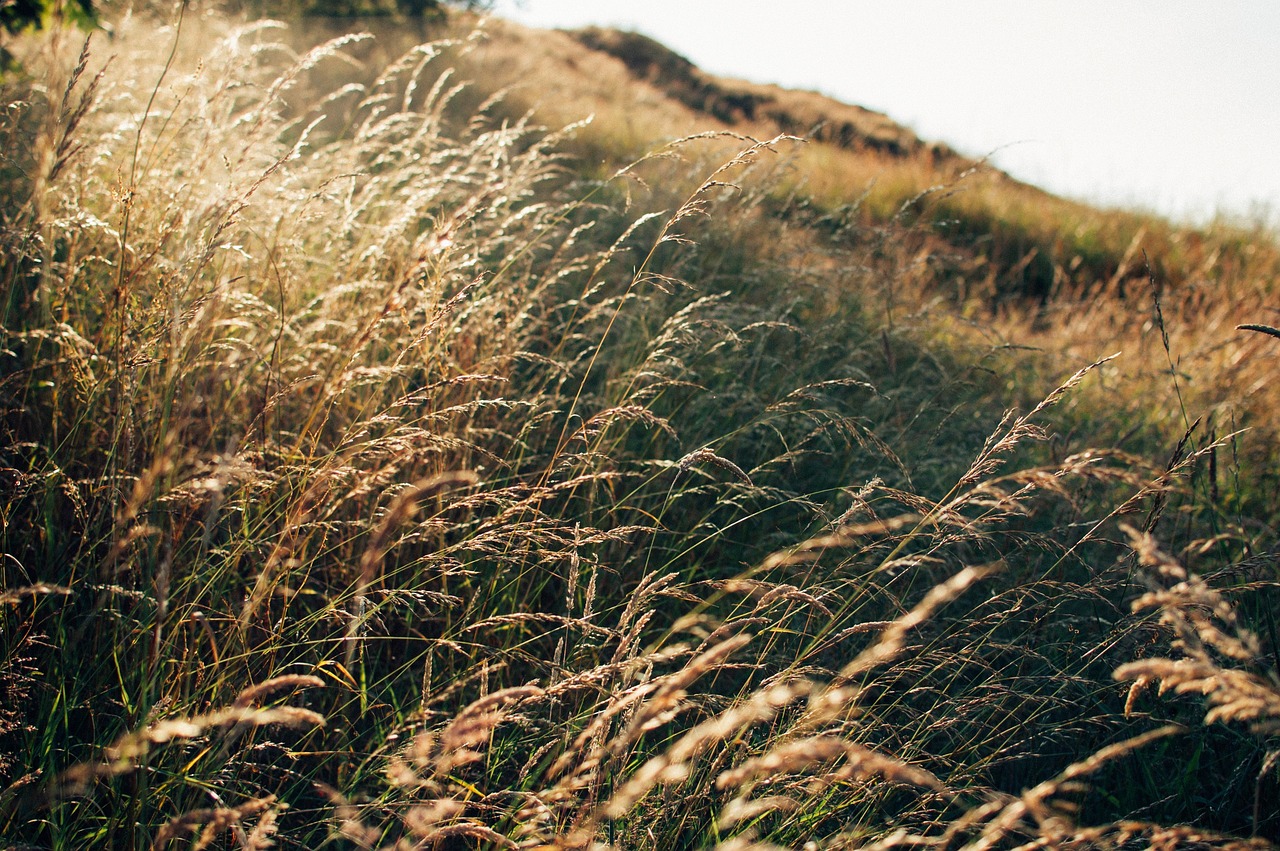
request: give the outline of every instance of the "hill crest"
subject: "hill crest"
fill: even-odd
[[[887,115],[813,92],[720,77],[705,72],[680,54],[644,34],[597,27],[588,27],[567,32],[582,45],[620,60],[634,78],[646,81],[689,108],[730,125],[769,123],[780,133],[799,136],[853,150],[866,150],[896,156],[915,156],[924,153],[937,160],[954,158],[957,154],[947,145],[922,140],[910,129],[890,119]]]

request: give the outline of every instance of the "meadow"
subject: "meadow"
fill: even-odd
[[[0,217],[0,836],[11,849],[163,848],[894,849],[1268,848],[1280,840],[1280,638],[1276,632],[1277,421],[1274,235],[1243,222],[1195,228],[1050,197],[980,164],[923,147],[892,154],[692,113],[584,42],[460,14],[428,31],[333,36],[191,7],[159,16],[119,15],[109,37],[56,26],[11,42],[21,67],[5,73]]]

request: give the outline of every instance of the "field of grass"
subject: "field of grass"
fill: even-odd
[[[1276,339],[1238,324],[1266,325],[1278,250],[1270,235],[1226,224],[1198,231],[1051,198],[978,166],[956,169],[720,124],[683,126],[688,110],[641,89],[626,121],[602,98],[594,123],[574,124],[572,91],[536,82],[508,92],[510,57],[572,40],[456,22],[417,47],[347,35],[309,48],[307,34],[191,9],[166,23],[122,18],[109,39],[56,29],[14,42],[23,69],[4,78],[0,227],[0,848],[743,849],[1265,848],[1280,840],[1280,637],[1276,633]],[[568,55],[598,81],[618,64],[590,52]],[[529,93],[561,97],[555,113]]]

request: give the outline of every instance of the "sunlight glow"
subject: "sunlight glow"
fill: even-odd
[[[593,24],[637,30],[658,39],[712,73],[815,90],[883,112],[929,139],[944,141],[970,156],[988,156],[1008,172],[1059,193],[1098,203],[1140,207],[1178,218],[1204,220],[1216,214],[1273,217],[1280,204],[1280,161],[1273,146],[1280,137],[1280,54],[1272,42],[1280,33],[1280,4],[1259,0],[1207,4],[1178,0],[1082,0],[1027,3],[1022,0],[912,0],[891,4],[844,0],[797,0],[788,4],[718,0],[648,0],[644,4],[617,0],[499,0],[495,12],[533,26],[570,28]]]

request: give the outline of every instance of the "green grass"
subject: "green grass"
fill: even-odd
[[[1137,448],[1091,443],[1129,415],[1103,402],[1117,362],[1056,370],[965,315],[918,260],[946,228],[908,217],[832,227],[831,211],[796,187],[793,143],[720,136],[677,143],[611,174],[573,159],[575,129],[551,133],[443,70],[465,39],[368,64],[370,45],[346,39],[294,56],[271,27],[189,15],[178,31],[122,20],[103,76],[96,44],[78,69],[65,32],[24,43],[27,78],[6,81],[0,440],[3,654],[0,670],[0,835],[18,847],[523,847],[716,848],[885,845],[1187,844],[1276,835],[1269,744],[1277,714],[1267,518],[1246,438],[1198,430],[1175,451],[1156,427]],[[1112,679],[1117,669],[1173,688],[1143,696]],[[1128,525],[1186,551],[1175,561]],[[989,228],[1028,228],[1009,216]]]

